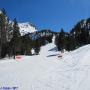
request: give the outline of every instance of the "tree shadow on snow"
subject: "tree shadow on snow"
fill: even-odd
[[[49,55],[46,57],[51,57],[59,55],[60,54],[51,54],[53,55]]]
[[[56,52],[57,51],[57,47],[55,47],[49,50],[47,51],[52,51]]]

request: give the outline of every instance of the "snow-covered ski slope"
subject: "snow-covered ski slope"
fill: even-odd
[[[56,51],[55,46],[52,42],[51,44],[47,44],[46,46],[41,47],[41,50],[40,55],[34,56],[22,56],[22,57],[19,61],[11,59],[12,60],[1,60],[0,63],[0,87],[19,87],[15,90],[90,90],[90,54],[90,45],[87,45],[80,48],[74,51],[70,52],[66,52],[64,53],[62,58],[58,58],[58,56],[59,52]]]

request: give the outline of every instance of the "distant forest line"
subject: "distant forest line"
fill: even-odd
[[[90,44],[90,18],[87,18],[89,19],[79,21],[70,31],[71,32],[65,32],[63,28],[61,28],[60,32],[55,32],[51,30],[46,29],[39,31],[37,31],[33,33],[29,33],[25,35],[21,36],[19,29],[18,23],[15,17],[11,23],[9,18],[6,13],[5,9],[2,9],[0,13],[0,58],[9,57],[13,57],[15,60],[15,56],[18,55],[38,55],[40,51],[40,47],[47,44],[48,43],[52,43],[52,39],[54,35],[55,37],[55,43],[58,51],[59,51],[63,52],[64,50],[71,51],[76,49],[84,45],[89,44]],[[34,54],[32,53],[32,49],[34,50]]]

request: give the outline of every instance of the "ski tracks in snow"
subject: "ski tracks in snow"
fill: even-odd
[[[87,80],[88,81],[90,82],[89,80],[90,80],[89,78],[90,74],[90,66],[87,62],[86,64],[84,63],[86,59],[87,61],[90,57],[88,54],[89,53],[90,53],[89,49],[85,50],[85,51],[83,50],[82,52],[78,51],[77,52],[79,53],[74,52],[76,53],[72,52],[64,54],[62,59],[60,58],[56,58],[60,61],[57,63],[61,63],[59,64],[53,69],[48,72],[46,72],[50,74],[46,75],[39,79],[35,81],[36,82],[32,85],[35,85],[32,90],[90,90],[90,88],[88,88],[88,84]],[[80,57],[79,55],[80,52]],[[86,88],[85,86],[86,84]]]
[[[62,58],[58,58],[57,55],[61,52],[58,52],[51,48],[55,47],[56,46],[52,43],[41,48],[40,55],[36,56],[28,57],[25,56],[22,61],[18,62],[13,61],[11,62],[6,62],[0,63],[0,75],[1,73],[0,81],[0,85],[2,85],[4,81],[5,81],[7,85],[15,85],[13,84],[20,86],[19,89],[20,90],[90,90],[90,84],[89,86],[90,80],[90,54],[90,45],[82,47],[74,51],[70,52],[66,52],[64,53]]]

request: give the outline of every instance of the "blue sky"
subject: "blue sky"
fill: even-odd
[[[69,31],[79,20],[88,18],[89,16],[90,18],[90,10],[89,12],[90,6],[90,0],[0,0],[0,8],[5,8],[7,12],[7,14],[10,18],[12,20],[16,17],[18,22],[30,22],[36,26],[39,30],[44,29],[51,29],[55,31],[60,31],[61,28],[64,28],[65,31]]]

